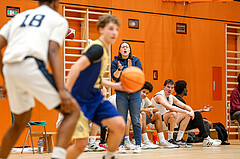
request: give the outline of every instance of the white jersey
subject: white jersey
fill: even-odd
[[[8,45],[4,54],[3,61],[4,64],[10,63],[14,63],[23,61],[26,56],[32,56],[43,61],[46,65],[48,62],[48,53],[49,41],[55,41],[61,46],[64,39],[66,35],[68,28],[68,24],[67,20],[58,13],[46,5],[42,5],[37,8],[26,11],[17,15],[6,24],[3,27],[0,31],[0,35],[1,35],[8,41]]]
[[[147,96],[146,98],[142,99],[141,102],[141,109],[145,108],[143,107],[148,107],[152,105],[152,103]]]
[[[158,109],[162,115],[169,111],[168,109],[167,109],[162,105],[156,102],[155,103],[154,97],[157,95],[161,95],[167,100],[170,105],[173,105],[173,96],[171,93],[168,99],[166,98],[164,90],[161,90],[161,91],[155,94],[151,100],[151,101],[156,108],[158,108]]]

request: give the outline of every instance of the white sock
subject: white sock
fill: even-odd
[[[52,158],[61,159],[66,159],[66,153],[67,153],[66,149],[63,149],[65,148],[55,146],[53,149],[52,156]]]
[[[178,141],[182,139],[184,134],[184,131],[179,130],[176,141]]]
[[[161,142],[165,141],[164,133],[163,132],[159,132],[161,133],[158,133],[158,135],[160,143],[163,143]]]
[[[173,138],[173,131],[168,131],[168,140],[174,139]]]
[[[129,138],[129,136],[125,136],[125,140],[130,141]]]
[[[108,150],[105,156],[105,159],[110,159],[114,156],[115,152],[110,152]]]
[[[147,133],[144,133],[142,134],[143,142],[147,142],[149,140],[148,137]]]
[[[90,143],[95,143],[96,141],[97,136],[90,136]]]

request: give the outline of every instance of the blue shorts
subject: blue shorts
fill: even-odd
[[[104,126],[101,124],[102,120],[118,116],[121,116],[117,109],[107,100],[103,98],[102,94],[101,96],[98,97],[98,99],[91,102],[79,102],[78,100],[79,106],[80,104],[81,109],[86,117],[91,121],[99,125],[100,126]]]

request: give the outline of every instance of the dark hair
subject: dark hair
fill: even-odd
[[[175,85],[175,91],[177,94],[181,94],[184,90],[186,88],[187,84],[184,80],[180,80],[176,82]]]
[[[240,73],[237,78],[238,84],[240,87]]]
[[[168,84],[173,84],[174,86],[175,82],[171,79],[167,79],[164,83],[164,87],[165,86]]]
[[[48,2],[49,4],[53,2],[55,0],[37,0],[41,3]]]
[[[152,92],[153,88],[152,84],[146,81],[145,82],[145,83],[141,90],[144,89],[146,89],[150,91],[148,92]]]
[[[112,22],[117,25],[120,26],[120,22],[118,18],[116,16],[112,15],[104,15],[100,17],[97,23],[97,30],[99,30],[99,28],[104,28],[105,26],[111,22]]]
[[[120,52],[121,46],[121,45],[125,43],[129,45],[130,51],[129,56],[131,60],[133,57],[130,44],[127,42],[122,42],[119,47],[119,53],[117,57],[118,59],[122,59],[122,56]]]

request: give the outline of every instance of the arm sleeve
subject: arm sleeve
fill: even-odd
[[[144,107],[148,107],[152,105],[152,103],[148,98],[147,96],[145,99],[145,103]]]
[[[119,78],[116,78],[114,75],[115,72],[118,68],[118,63],[116,59],[112,61],[111,66],[111,76],[114,81],[118,82],[119,80]]]
[[[240,105],[238,93],[234,90],[231,94],[230,99],[230,103],[232,111],[235,112],[240,110]]]
[[[14,18],[9,21],[2,27],[0,31],[0,35],[1,35],[8,41],[10,29],[12,22]]]
[[[54,29],[53,29],[51,34],[50,36],[50,40],[53,41],[57,42],[59,45],[60,46],[61,46],[66,35],[68,30],[68,22],[64,19],[60,19],[62,20],[59,20],[57,24],[56,24]]]
[[[103,53],[103,49],[102,46],[95,44],[91,46],[87,51],[88,52],[83,53],[83,55],[87,56],[91,63],[95,62],[94,61],[98,60],[102,57]]]

